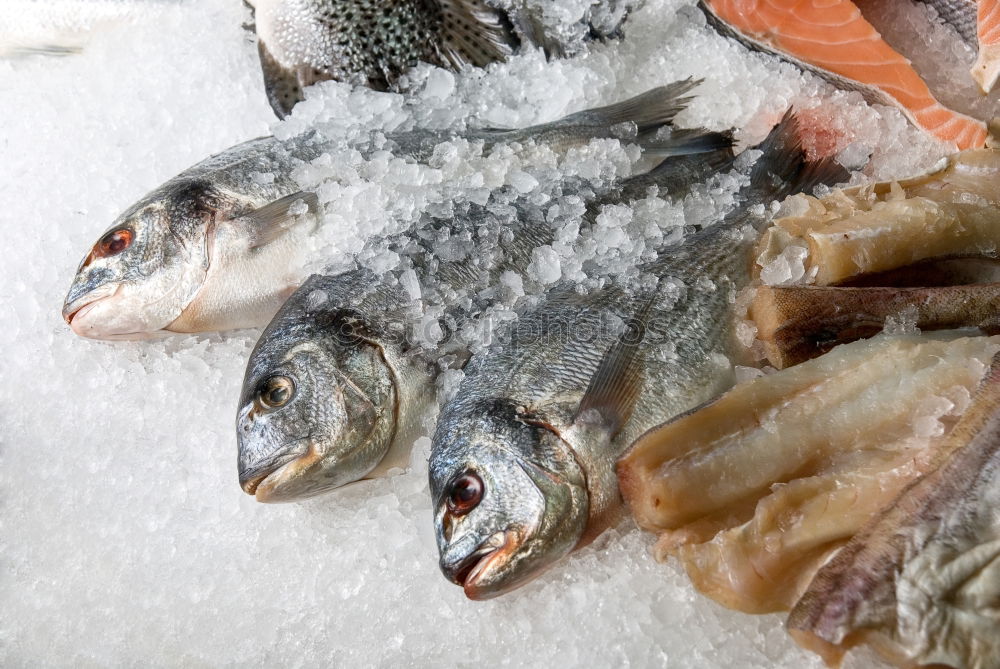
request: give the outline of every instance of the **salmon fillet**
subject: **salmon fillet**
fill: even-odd
[[[972,75],[984,93],[989,93],[995,85],[1000,75],[1000,0],[979,0],[977,15],[977,29],[979,48],[978,58],[972,70]]]
[[[943,106],[934,96],[907,59],[890,47],[850,0],[702,0],[702,5],[713,19],[736,33],[739,38],[756,48],[775,53],[834,80],[838,85],[863,92],[869,100],[898,106],[914,124],[941,140],[963,149],[983,147],[988,132],[984,123]],[[978,8],[981,14],[997,7],[1000,0],[986,0]],[[1000,25],[1000,11],[995,20]]]

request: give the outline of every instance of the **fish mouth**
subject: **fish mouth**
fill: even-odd
[[[79,319],[84,316],[101,302],[115,296],[120,288],[120,284],[104,284],[73,300],[65,303],[62,310],[62,316],[66,322],[76,334],[86,337],[90,336],[79,324]]]
[[[240,476],[240,485],[244,492],[254,497],[259,503],[278,503],[298,500],[306,496],[294,489],[289,491],[290,485],[299,479],[309,470],[321,460],[321,454],[311,443],[306,452],[296,456],[289,460],[277,464],[264,471],[254,471],[251,476]]]
[[[502,564],[520,545],[516,534],[509,530],[501,530],[490,536],[468,555],[448,570],[449,580],[462,587],[467,597],[474,600],[485,600],[501,594],[505,589],[482,583],[489,573],[493,565]]]

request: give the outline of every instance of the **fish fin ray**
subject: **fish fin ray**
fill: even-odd
[[[699,85],[704,80],[689,78],[684,80],[654,88],[634,97],[606,106],[581,111],[565,117],[558,123],[568,125],[584,123],[611,127],[624,123],[634,123],[640,136],[654,132],[672,123],[677,114],[681,112],[692,98],[684,95]]]
[[[625,329],[603,357],[593,375],[586,391],[573,418],[575,422],[589,412],[596,410],[613,436],[618,433],[630,417],[643,385],[642,355],[640,347],[646,333],[646,319],[653,301],[651,298],[641,311],[627,323]]]
[[[801,141],[799,120],[790,108],[764,140],[754,148],[764,152],[754,165],[750,174],[751,187],[766,193],[775,201],[797,193],[809,193],[819,184],[833,185],[847,181],[850,177],[849,172],[835,161],[832,156],[813,161],[808,160]]]
[[[318,199],[314,193],[300,191],[274,201],[238,218],[247,227],[250,240],[250,248],[256,248],[269,244],[282,236],[300,220],[297,215],[290,212],[291,207],[299,202],[305,202],[311,213],[316,213],[318,209]]]
[[[481,67],[493,62],[504,60],[514,53],[520,42],[505,11],[490,6],[479,0],[439,0],[444,16],[442,44],[440,48],[444,60],[457,69],[467,64]]]
[[[704,128],[674,129],[665,137],[657,137],[658,133],[640,139],[640,145],[646,155],[667,157],[720,152],[728,151],[728,156],[733,157],[732,148],[734,144],[733,130],[728,130],[721,132],[710,131]],[[655,172],[659,165],[650,172]]]
[[[303,88],[307,86],[329,77],[324,75],[311,73],[307,78],[300,69],[287,67],[283,65],[272,55],[263,42],[259,40],[258,47],[266,95],[273,110],[279,118],[286,118],[297,103],[304,99]]]

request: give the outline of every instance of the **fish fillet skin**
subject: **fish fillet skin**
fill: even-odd
[[[991,92],[1000,76],[1000,0],[979,0],[977,15],[977,30],[979,49],[978,57],[971,71],[972,76],[985,95]]]
[[[907,59],[890,47],[850,0],[702,0],[702,4],[716,20],[723,23],[757,48],[775,53],[823,74],[828,73],[847,88],[857,88],[840,79],[879,91],[882,95],[866,95],[871,100],[881,100],[897,105],[913,123],[942,141],[953,144],[960,150],[984,146],[988,133],[985,123],[943,106],[934,96]]]
[[[761,286],[757,289],[748,315],[757,326],[757,337],[763,344],[766,357],[773,367],[783,369],[825,353],[836,345],[875,335],[883,330],[889,318],[909,317],[921,331],[975,327],[991,334],[1000,333],[1000,283],[922,287],[877,287]]]
[[[980,149],[962,152],[949,157],[938,170],[915,178],[835,191],[821,199],[798,195],[788,208],[802,212],[780,218],[762,235],[757,263],[763,266],[792,245],[808,247],[805,276],[813,276],[817,285],[837,285],[866,275],[893,270],[926,260],[953,257],[1000,258],[1000,150]]]
[[[736,387],[716,402],[646,433],[620,462],[618,470],[622,491],[639,525],[660,535],[655,550],[657,559],[676,556],[699,591],[727,607],[753,614],[789,610],[800,597],[822,564],[916,477],[933,469],[946,427],[954,423],[953,412],[962,410],[1000,346],[1000,337],[940,339],[922,335],[877,338],[840,347],[823,357]]]
[[[904,490],[891,506],[878,515],[820,570],[788,618],[787,628],[798,644],[820,654],[829,665],[838,665],[847,649],[865,642],[900,666],[935,664],[982,669],[996,667],[1000,652],[1000,488],[1000,356],[996,356],[971,405],[942,444],[938,466]]]
[[[637,440],[617,464],[622,493],[639,525],[650,532],[673,531],[749,500],[754,503],[767,495],[774,485],[811,475],[837,454],[866,449],[877,449],[912,435],[911,419],[926,396],[958,386],[974,387],[1000,344],[1000,337],[966,337],[950,340],[921,335],[882,336],[841,346],[824,356],[740,385],[713,402],[652,429]]]

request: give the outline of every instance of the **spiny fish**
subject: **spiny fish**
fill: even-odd
[[[288,115],[295,104],[303,98],[302,89],[314,83],[330,79],[354,82],[379,90],[391,90],[406,71],[420,61],[457,70],[465,65],[481,66],[506,59],[525,41],[560,56],[566,49],[552,36],[546,33],[540,8],[524,2],[490,2],[483,0],[245,0],[252,7],[266,91],[275,113],[280,117]],[[587,24],[591,32],[599,36],[614,34],[634,0],[614,0],[605,15],[615,17],[610,26],[596,20]]]
[[[774,0],[767,2],[756,0],[700,0],[699,4],[721,33],[735,38],[753,49],[776,54],[829,80],[840,87],[861,92],[870,102],[898,107],[915,124],[940,139],[964,149],[984,146],[988,134],[985,123],[947,108],[935,99],[927,85],[904,57],[891,48],[851,0]],[[972,3],[935,0],[932,4],[942,8],[949,3],[954,11],[942,14],[962,27]],[[997,0],[987,0],[987,4],[994,4]]]
[[[553,242],[555,231],[546,221],[545,210],[523,196],[505,207],[476,205],[447,221],[426,224],[387,242],[406,261],[383,277],[363,268],[332,276],[312,276],[285,304],[262,335],[249,359],[237,419],[239,480],[244,490],[264,502],[289,501],[320,494],[356,480],[380,476],[392,467],[405,466],[407,452],[419,433],[420,421],[434,397],[432,382],[442,355],[468,358],[468,328],[478,331],[485,309],[504,298],[500,277],[506,273],[524,274],[535,248]],[[732,163],[730,133],[674,132],[675,151],[689,153],[667,159],[649,173],[631,178],[590,203],[593,212],[601,204],[625,202],[645,195],[649,186],[659,186],[662,192],[677,195]],[[558,186],[562,193],[592,199],[588,186],[571,181]]]
[[[513,53],[519,42],[505,13],[476,0],[248,0],[254,11],[255,28],[259,38],[258,45],[268,98],[279,117],[286,116],[302,97],[302,89],[315,82],[332,79],[357,82],[379,90],[388,90],[404,71],[419,61],[457,69],[466,63],[481,66],[503,59]]]
[[[80,264],[62,309],[64,318],[78,335],[101,339],[143,338],[168,332],[199,332],[265,325],[301,281],[305,240],[315,228],[315,217],[301,215],[319,209],[315,195],[302,192],[292,177],[293,170],[331,149],[316,133],[282,141],[270,136],[241,144],[190,167],[128,208],[99,239]],[[557,121],[517,130],[477,129],[460,135],[489,146],[505,143],[546,143],[558,151],[585,144],[593,138],[610,137],[647,146],[654,154],[665,142],[656,133],[669,124],[689,98],[683,96],[698,84],[691,79],[657,88],[614,105],[573,113]],[[398,154],[425,161],[437,144],[457,135],[416,131],[389,136]],[[274,175],[271,181],[255,178],[262,174]]]
[[[737,350],[729,311],[734,292],[749,282],[755,217],[749,213],[753,207],[820,184],[846,180],[846,172],[828,159],[807,164],[794,117],[788,114],[759,147],[764,152],[751,171],[751,183],[741,191],[742,206],[722,221],[689,235],[644,267],[639,283],[615,283],[588,295],[578,293],[574,284],[555,287],[540,304],[524,311],[514,325],[487,350],[472,357],[455,398],[444,406],[433,438],[429,474],[441,570],[472,599],[490,598],[518,587],[579,546],[586,544],[617,518],[621,507],[614,466],[616,457],[642,431],[717,395],[733,383],[732,365],[726,354]]]

